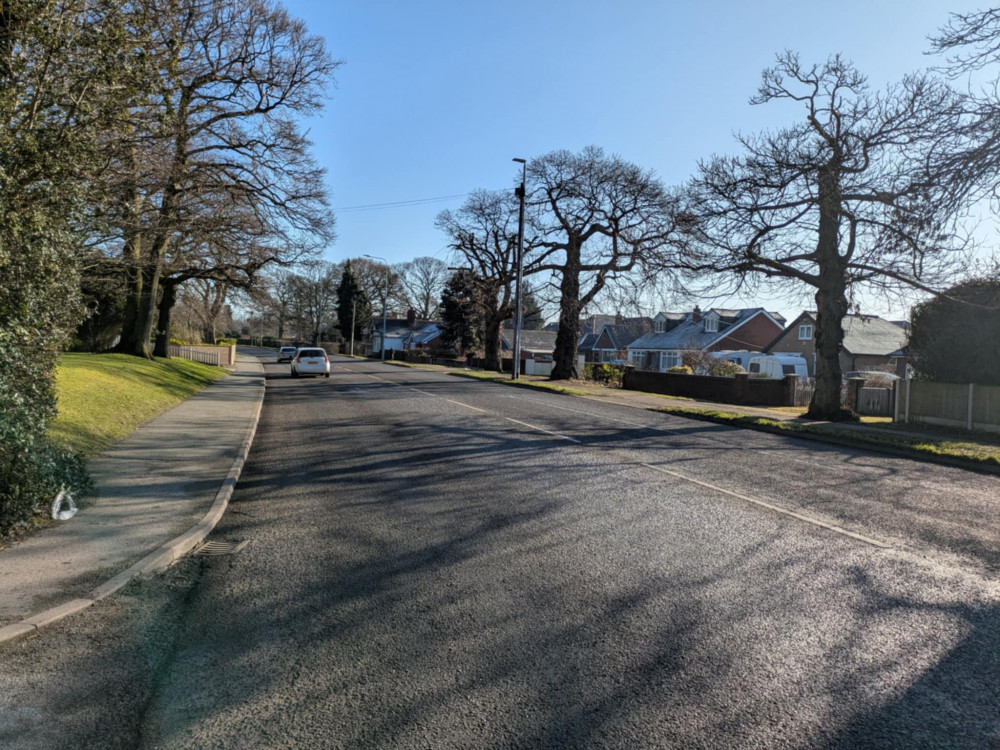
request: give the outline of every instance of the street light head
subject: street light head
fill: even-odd
[[[523,164],[526,163],[526,160],[522,158],[513,158],[512,161],[515,162]]]

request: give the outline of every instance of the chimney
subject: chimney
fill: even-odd
[[[407,310],[407,325],[410,327],[414,327],[416,320],[416,312],[412,307]]]
[[[696,305],[693,310],[691,318],[692,322],[696,323],[700,321],[702,316],[701,311],[698,305]]]

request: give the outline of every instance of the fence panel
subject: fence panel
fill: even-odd
[[[944,383],[911,380],[898,385],[900,406],[896,409],[895,420],[913,423],[923,423],[995,432],[1000,432],[1000,386]]]
[[[867,388],[863,387],[858,390],[858,395],[856,407],[859,414],[869,416],[893,416],[892,390],[885,388]]]
[[[179,357],[205,364],[215,366],[221,366],[221,359],[219,351],[203,351],[187,346],[170,345],[168,348],[168,354],[172,357]]]

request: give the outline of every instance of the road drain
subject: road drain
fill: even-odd
[[[213,540],[204,543],[193,553],[197,555],[214,556],[229,555],[240,551],[249,543],[248,540],[240,542],[230,542],[218,540]]]

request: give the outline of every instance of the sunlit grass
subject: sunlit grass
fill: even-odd
[[[97,354],[65,353],[60,358],[56,374],[58,414],[50,430],[51,437],[59,444],[88,456],[98,453],[132,432],[140,425],[188,398],[227,373],[224,369],[177,358],[149,360],[122,354]]]
[[[812,434],[840,439],[860,446],[881,447],[910,451],[921,454],[954,459],[980,465],[1000,466],[1000,442],[969,442],[942,435],[941,439],[910,436],[887,429],[875,431],[852,429],[848,426],[835,424],[805,424],[728,411],[679,407],[656,407],[650,410],[740,427],[793,434]]]

